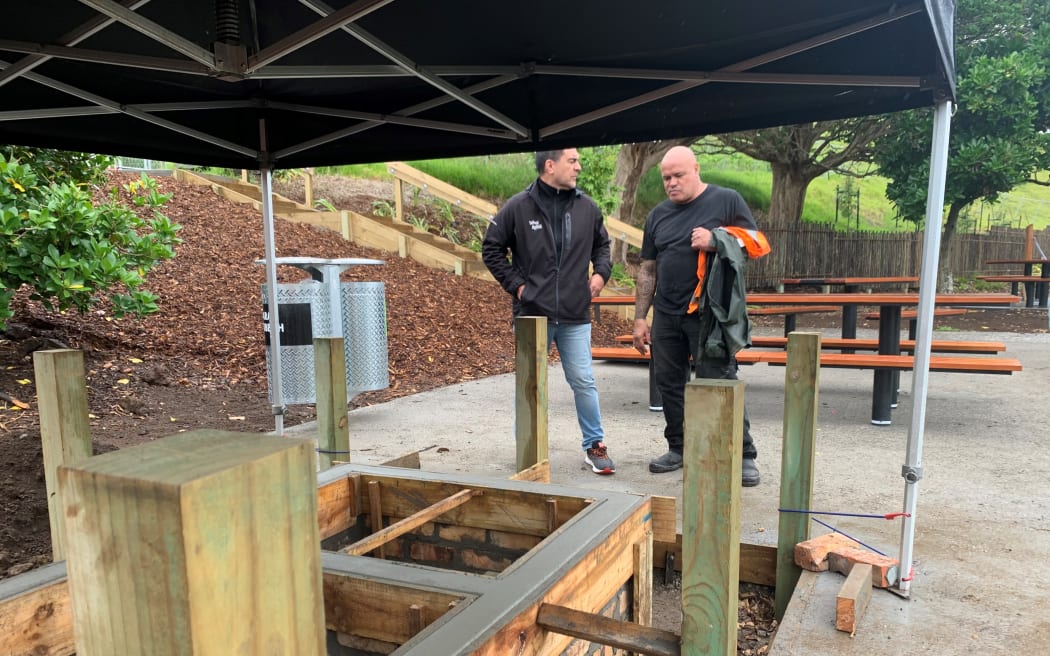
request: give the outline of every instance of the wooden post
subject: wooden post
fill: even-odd
[[[341,233],[343,238],[348,241],[353,241],[354,237],[352,220],[349,211],[341,210],[340,215]]]
[[[744,392],[744,384],[737,380],[700,379],[687,383],[685,391],[682,571],[682,655],[705,654],[716,656],[735,656],[737,649],[737,607],[739,594],[740,510]]]
[[[347,390],[344,340],[340,337],[320,337],[313,340],[314,353],[317,427],[319,465],[321,470],[330,468],[334,461],[349,462],[349,436],[347,402]]]
[[[1025,241],[1022,259],[1034,259],[1034,243],[1035,239],[1034,234],[1034,225],[1030,224],[1026,227],[1025,234]]]
[[[240,174],[240,178],[241,182],[247,184],[249,181],[249,171],[245,169],[241,169]]]
[[[394,177],[394,220],[398,222],[404,222],[404,200],[403,202],[404,184],[400,178]]]
[[[306,207],[314,208],[313,172],[313,167],[308,167],[303,170],[304,184],[304,198]]]
[[[780,508],[810,510],[812,498],[816,424],[819,390],[819,361],[821,350],[821,335],[817,333],[796,333],[789,334],[787,346],[787,365],[785,369],[785,386],[780,501]],[[809,538],[810,517],[803,513],[781,512],[779,518],[775,597],[775,613],[779,622],[782,618],[801,574],[801,568],[794,563],[794,545]]]
[[[68,537],[67,562],[77,656],[124,654],[160,656],[294,653],[325,655],[325,630],[313,441],[262,435],[199,430],[100,455],[58,470]]]
[[[61,349],[34,352],[33,357],[37,391],[46,489],[54,561],[64,560],[66,556],[64,524],[61,511],[62,504],[57,479],[58,466],[69,464],[91,456],[92,451],[82,351]]]
[[[547,322],[545,317],[517,317],[515,321],[515,346],[516,382],[515,405],[516,471],[521,471],[549,458],[548,441]]]
[[[643,626],[652,626],[653,594],[653,532],[648,532],[644,541],[639,542],[633,545],[634,564],[632,621]]]

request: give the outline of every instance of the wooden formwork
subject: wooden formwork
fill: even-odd
[[[647,624],[650,606],[653,515],[652,498],[620,493],[587,491],[533,482],[438,474],[390,467],[345,465],[320,474],[317,505],[323,575],[324,614],[329,654],[450,654],[564,653],[575,639],[539,628],[537,618],[541,603]],[[74,654],[73,621],[65,564],[61,562],[0,583],[0,654]],[[379,531],[393,535],[367,557],[344,554]],[[436,515],[431,509],[468,489],[470,499]],[[427,520],[398,536],[388,530],[421,515]]]
[[[327,653],[339,656],[462,654],[576,654],[611,646],[613,653],[663,654],[735,652],[737,582],[777,584],[777,606],[783,610],[797,579],[797,568],[788,563],[792,545],[809,532],[781,519],[779,548],[739,543],[739,477],[743,387],[739,381],[690,382],[686,391],[688,463],[684,473],[683,535],[676,535],[674,499],[549,485],[546,461],[537,459],[541,439],[518,455],[520,472],[509,480],[418,471],[418,453],[381,466],[345,464],[319,474],[316,499],[307,491],[308,505],[284,503],[303,494],[273,497],[286,509],[284,529],[253,502],[258,494],[235,493],[237,511],[271,527],[275,545],[266,545],[269,533],[239,548],[237,564],[275,546],[285,549],[279,567],[305,559],[318,569],[291,574],[318,577],[321,602],[293,631],[325,634]],[[201,517],[214,527],[208,537],[221,542],[226,534],[212,505],[231,496],[228,490],[298,489],[313,476],[311,467],[297,471],[257,465],[256,454],[284,452],[286,439],[254,447],[263,437],[199,431],[92,458],[65,469],[80,470],[91,494],[110,503],[109,492],[92,478],[104,471],[89,464],[101,458],[123,458],[112,489],[156,491],[171,483],[169,466],[131,452],[145,448],[169,449],[173,441],[194,446],[166,457],[180,467],[193,458],[212,480],[214,455],[196,452],[215,438],[252,443],[247,456],[217,458],[248,476],[226,476],[218,494],[190,491],[192,513],[177,495],[167,503],[191,537]],[[100,561],[83,558],[84,548],[74,544],[80,575],[72,600],[64,561],[0,582],[0,654],[75,654],[73,604],[106,597],[119,600],[107,621],[118,627],[127,613],[148,628],[149,615],[121,597],[138,583],[111,585],[106,575],[83,575]],[[785,450],[801,468],[785,478],[799,481],[796,490],[781,491],[788,507],[808,507],[812,462],[794,443],[811,444],[816,390],[812,376],[820,349],[818,335],[795,335],[788,342],[798,368],[786,377]],[[684,623],[681,636],[649,627],[653,567],[682,569]],[[134,512],[122,512],[114,519],[96,508],[97,522],[132,546],[140,532]],[[222,619],[254,626],[266,621],[254,609],[255,598],[241,589],[243,607],[230,602]],[[131,571],[113,557],[103,564],[124,580],[172,573],[169,561]],[[66,518],[90,505],[79,490],[61,488]],[[281,547],[309,532],[305,550]],[[152,648],[128,653],[213,653],[206,651],[166,651]],[[87,531],[91,548],[110,544]],[[188,539],[182,528],[165,534],[176,541]],[[119,508],[134,510],[134,494]],[[193,580],[187,566],[175,578]],[[541,330],[520,330],[538,340]],[[280,584],[290,573],[284,570],[276,572]],[[542,393],[532,410],[546,406]],[[191,594],[176,600],[189,608]],[[83,581],[98,582],[101,594]],[[532,379],[519,373],[519,386]],[[83,539],[74,529],[68,540]]]

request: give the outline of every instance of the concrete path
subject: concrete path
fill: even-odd
[[[922,480],[919,489],[913,581],[909,600],[877,589],[854,637],[834,630],[834,596],[845,577],[827,573],[804,614],[790,617],[773,644],[773,654],[1035,654],[1050,651],[1050,457],[1050,335],[934,333],[938,339],[1005,341],[1006,355],[1021,360],[1025,371],[1010,376],[930,373]],[[507,477],[514,472],[513,374],[451,386],[350,412],[352,461],[376,463],[420,449],[423,469]],[[901,401],[890,426],[873,426],[870,421],[872,371],[830,369],[821,371],[814,504],[816,510],[882,514],[902,510],[904,485],[901,475],[912,410],[911,373],[901,374]],[[580,487],[678,496],[681,509],[681,473],[650,475],[646,463],[665,451],[662,414],[647,410],[647,368],[636,364],[595,363],[609,450],[618,468],[615,476],[597,477],[583,462],[570,392],[558,365],[549,371],[549,434],[552,482]],[[763,478],[761,486],[742,490],[741,540],[776,545],[784,368],[756,365],[741,370]],[[900,521],[822,517],[839,530],[892,557],[899,556]],[[811,536],[830,531],[813,523]]]

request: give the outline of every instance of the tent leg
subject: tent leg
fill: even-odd
[[[272,398],[271,409],[275,419],[275,434],[284,435],[283,416],[285,409],[282,386],[282,374],[280,342],[281,328],[279,312],[276,296],[277,281],[276,276],[272,187],[272,170],[265,165],[260,171],[260,182],[264,228],[265,265],[266,272],[267,302],[269,310],[269,325],[272,373]]]
[[[948,154],[948,145],[950,130],[951,102],[946,100],[936,105],[934,117],[923,252],[913,374],[913,392],[914,406],[908,438],[905,464],[902,468],[902,475],[905,480],[905,488],[900,550],[896,592],[908,597],[911,583],[918,485],[922,477],[922,457],[933,321]]]

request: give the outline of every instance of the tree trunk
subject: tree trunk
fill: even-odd
[[[787,226],[796,224],[800,222],[807,192],[808,184],[812,181],[813,176],[804,172],[802,163],[771,162],[772,177],[772,186],[768,222],[772,226]]]
[[[690,145],[699,139],[694,137],[623,145],[619,151],[614,179],[614,184],[622,189],[619,207],[619,219],[631,225],[641,226],[644,221],[644,217],[650,208],[636,208],[636,197],[640,180],[648,169],[657,164],[671,147],[679,145]]]
[[[954,240],[957,230],[958,220],[962,210],[967,205],[963,203],[953,203],[949,208],[946,221],[942,230],[937,281],[937,292],[949,291],[947,283],[952,267],[952,256],[954,248]]]

